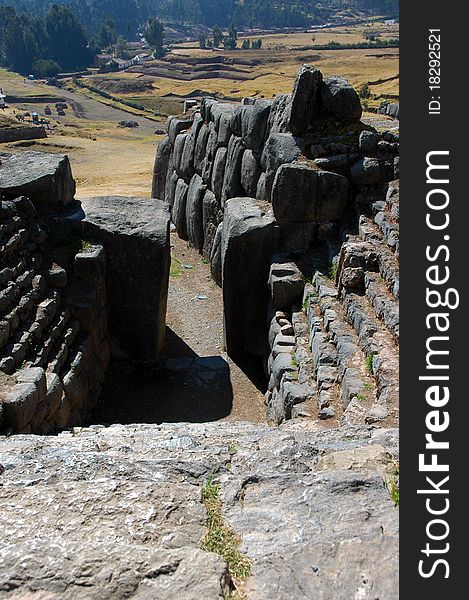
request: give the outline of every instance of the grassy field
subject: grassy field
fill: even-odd
[[[366,82],[370,87],[372,97],[369,102],[370,107],[375,107],[384,99],[393,99],[399,95],[399,48],[384,48],[323,50],[314,48],[332,41],[344,44],[365,42],[365,35],[377,35],[380,40],[398,39],[399,34],[398,25],[387,25],[383,23],[363,25],[337,28],[313,32],[261,36],[264,47],[260,50],[240,50],[226,53],[222,50],[204,50],[194,47],[194,43],[185,43],[175,46],[169,56],[163,61],[157,61],[124,73],[113,73],[112,79],[122,84],[118,88],[118,95],[129,98],[154,110],[161,109],[161,99],[168,95],[186,96],[200,92],[236,99],[249,96],[270,98],[279,93],[290,92],[297,71],[304,63],[316,65],[325,75],[340,75],[346,77],[357,90]],[[97,75],[92,78],[96,85],[104,84],[111,75]],[[148,87],[142,93],[135,94],[133,88],[140,80]]]
[[[398,38],[398,25],[374,24],[337,28],[316,32],[260,36],[263,40],[263,50],[239,50],[232,52],[203,50],[184,44],[176,46],[164,61],[156,61],[131,71],[86,77],[84,83],[112,94],[113,99],[106,99],[94,92],[81,89],[67,81],[64,91],[35,81],[31,82],[16,74],[0,69],[0,85],[7,94],[23,97],[23,101],[0,114],[5,122],[11,122],[17,112],[34,110],[43,115],[46,103],[27,103],[30,97],[64,95],[70,106],[63,118],[54,113],[50,118],[51,129],[47,140],[41,140],[26,147],[21,144],[3,144],[0,150],[20,152],[30,149],[69,154],[78,186],[78,197],[111,194],[136,195],[146,197],[150,195],[152,169],[156,147],[162,136],[154,134],[162,128],[167,115],[182,112],[182,98],[193,93],[204,93],[235,99],[250,96],[271,98],[277,94],[290,92],[296,75],[302,64],[316,65],[326,75],[340,75],[346,77],[357,90],[367,82],[373,97],[368,101],[370,109],[377,106],[383,98],[396,98],[399,94],[399,53],[398,48],[318,50],[313,47],[333,41],[344,44],[364,41],[364,33],[378,33],[381,39]],[[118,124],[121,119],[136,119],[141,126],[134,129],[121,128]],[[142,105],[143,111],[121,104],[122,100]]]

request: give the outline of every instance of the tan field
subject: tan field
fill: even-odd
[[[383,98],[397,98],[399,94],[399,52],[397,48],[375,49],[314,50],[314,46],[334,41],[342,43],[356,43],[364,40],[363,33],[378,33],[381,39],[398,38],[398,25],[373,24],[305,33],[262,35],[263,49],[231,52],[203,50],[186,43],[176,46],[164,61],[157,61],[123,72],[85,77],[83,83],[111,93],[113,98],[108,100],[89,90],[77,88],[68,80],[62,90],[40,82],[24,80],[21,76],[0,69],[0,87],[8,94],[22,97],[22,102],[12,106],[0,116],[14,119],[16,112],[36,111],[43,116],[46,105],[54,109],[53,103],[27,101],[34,97],[62,97],[70,104],[65,117],[52,113],[48,139],[32,143],[2,144],[0,151],[15,152],[34,150],[66,153],[70,157],[78,188],[78,197],[112,194],[150,196],[151,176],[156,148],[162,136],[154,133],[162,129],[167,115],[182,112],[182,97],[203,92],[235,100],[247,96],[271,98],[277,94],[290,92],[298,69],[305,63],[316,65],[325,75],[340,75],[346,77],[357,90],[367,82],[373,97],[367,101],[370,108],[377,106]],[[118,127],[120,120],[136,120],[140,126],[133,129]],[[143,106],[142,110],[123,105],[119,100],[130,100]]]

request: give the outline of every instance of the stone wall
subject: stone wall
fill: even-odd
[[[301,254],[318,244],[318,234],[340,224],[362,187],[382,190],[387,182],[394,179],[398,168],[398,139],[392,134],[380,134],[361,123],[361,105],[356,93],[346,80],[336,77],[324,78],[317,69],[304,66],[298,74],[292,94],[278,96],[273,100],[256,100],[252,105],[223,103],[204,98],[200,109],[182,117],[169,117],[167,135],[158,147],[153,178],[153,197],[163,199],[169,204],[173,222],[180,237],[186,239],[210,261],[213,278],[224,290],[226,346],[230,355],[242,353],[266,358],[266,344],[252,343],[260,335],[267,341],[267,324],[260,317],[268,308],[268,276],[272,256],[276,254]]]
[[[305,65],[297,76],[292,93],[239,106],[204,98],[200,110],[168,120],[167,135],[159,146],[154,167],[153,196],[168,202],[176,231],[210,261],[213,279],[223,287],[225,348],[234,359],[262,359],[270,382],[266,400],[271,420],[278,422],[302,412],[315,412],[320,418],[363,422],[374,418],[387,419],[394,409],[397,366],[398,296],[398,201],[386,199],[387,184],[399,177],[399,138],[394,132],[379,132],[361,122],[361,105],[356,93],[346,80],[336,77],[324,78],[317,69]],[[369,331],[374,331],[375,343],[365,340],[367,333],[360,329],[362,314],[356,306],[363,301],[363,313],[370,316]],[[379,353],[388,356],[387,375],[383,377]],[[391,402],[385,411],[376,407],[385,403],[386,388]],[[362,236],[366,245],[377,247],[359,250]],[[374,262],[366,259],[366,251],[377,257]],[[397,220],[391,215],[397,209]]]
[[[22,126],[14,127],[10,127],[0,128],[0,143],[6,143],[26,140],[30,140],[47,138],[47,134],[45,128],[42,126]]]
[[[147,199],[109,198],[95,199],[83,204],[73,200],[75,188],[67,156],[25,152],[5,159],[0,166],[0,265],[0,432],[47,433],[86,423],[100,395],[107,368],[112,355],[138,362],[156,362],[164,342],[167,291],[170,265],[169,236],[169,214],[165,205],[158,207]]]
[[[396,426],[398,421],[399,388],[399,181],[389,183],[385,200],[371,203],[371,215],[360,214],[357,234],[345,234],[345,240],[340,246],[330,239],[323,253],[316,251],[308,272],[312,274],[311,280],[305,284],[301,271],[295,263],[276,259],[271,266],[269,282],[271,292],[269,342],[271,352],[268,361],[269,384],[266,399],[270,421],[277,423],[294,416],[313,415],[344,425],[358,425],[378,423],[385,426]],[[324,258],[332,255],[332,267]]]
[[[1,253],[0,278],[0,430],[27,433],[46,433],[72,425],[78,425],[86,418],[99,395],[109,358],[105,285],[105,254],[102,246],[81,247],[80,239],[57,237],[57,232],[50,231],[50,223],[26,196],[10,201],[1,201],[0,208]]]

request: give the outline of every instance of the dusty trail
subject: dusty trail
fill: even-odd
[[[173,260],[172,275],[170,279],[167,320],[167,340],[162,365],[158,368],[137,368],[129,364],[116,364],[111,367],[103,391],[103,401],[95,412],[94,423],[124,423],[203,422],[226,420],[261,422],[265,420],[265,409],[262,392],[247,376],[223,351],[222,292],[211,279],[209,267],[198,253],[174,233],[171,236]],[[255,372],[253,379],[262,389],[262,378]]]

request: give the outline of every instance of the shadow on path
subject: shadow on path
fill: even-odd
[[[168,327],[166,345],[161,365],[154,367],[136,366],[129,363],[114,362],[108,370],[100,403],[96,408],[92,417],[92,423],[114,423],[128,424],[135,423],[192,422],[208,422],[226,418],[232,411],[233,393],[228,362],[221,356],[200,356]]]

